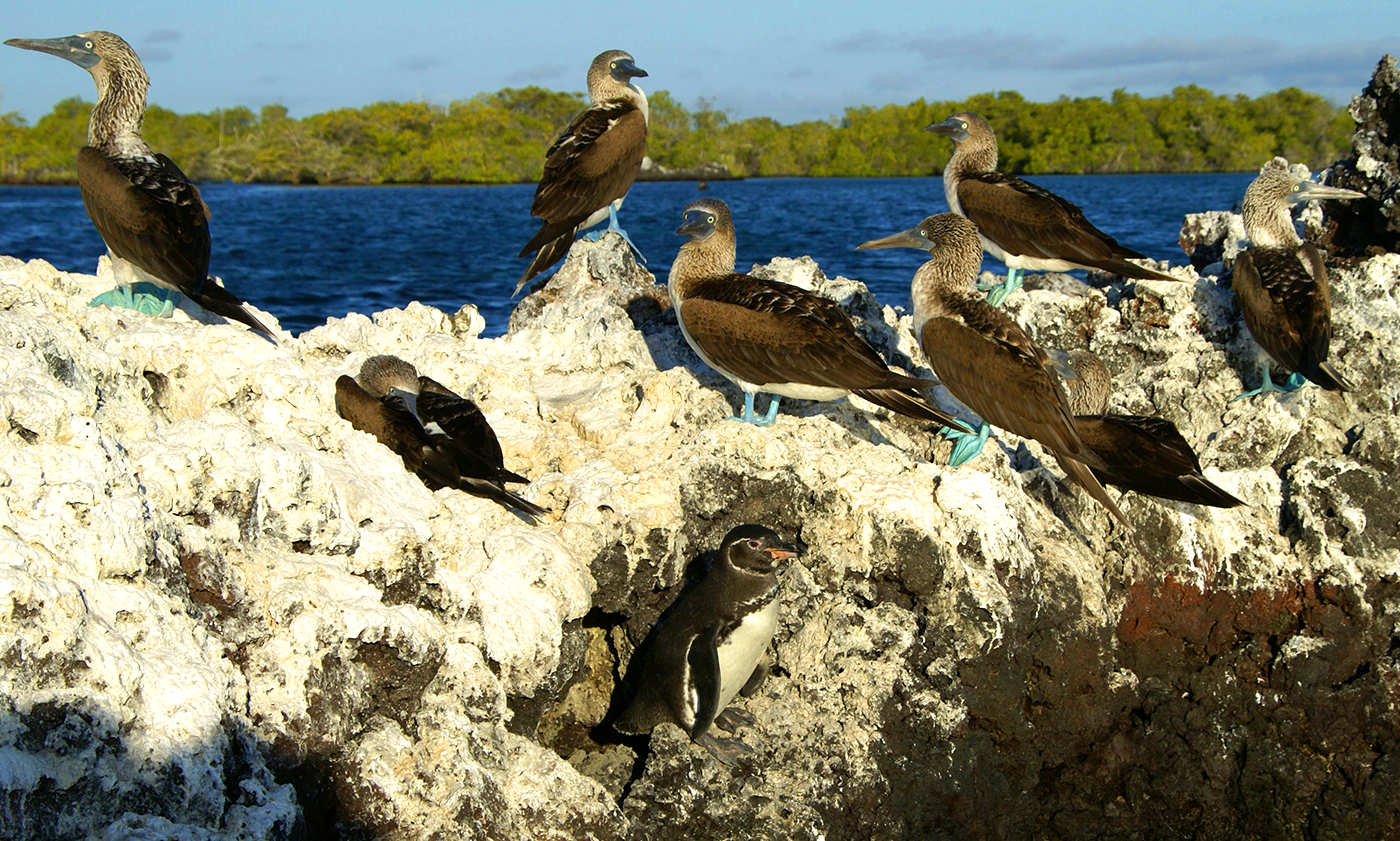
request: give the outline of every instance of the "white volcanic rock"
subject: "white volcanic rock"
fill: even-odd
[[[1334,359],[1363,389],[1346,397],[1310,388],[1284,398],[1228,402],[1254,380],[1254,352],[1229,290],[1185,267],[1171,270],[1184,280],[1012,296],[1009,311],[1049,347],[1093,349],[1115,373],[1114,409],[1167,416],[1200,453],[1205,474],[1249,505],[1221,511],[1126,494],[1119,503],[1138,528],[1137,542],[1061,475],[1040,445],[1000,433],[972,466],[947,470],[948,444],[927,428],[853,400],[785,404],[772,430],[734,423],[740,393],[689,351],[659,290],[615,236],[576,245],[561,270],[521,303],[506,337],[485,340],[474,308],[449,315],[422,305],[337,320],[275,346],[242,328],[83,306],[105,282],[37,263],[0,262],[0,787],[0,829],[36,837],[278,838],[343,831],[390,838],[915,837],[1094,837],[1169,825],[1215,838],[1298,825],[1319,797],[1340,805],[1318,820],[1332,831],[1394,826],[1397,667],[1389,643],[1400,608],[1400,546],[1394,502],[1397,381],[1395,254],[1336,271]],[[787,568],[771,676],[743,705],[760,723],[740,734],[757,753],[730,770],[669,726],[623,743],[599,725],[636,644],[730,526],[760,522],[807,547]],[[508,466],[533,480],[523,494],[551,510],[534,525],[493,503],[446,489],[431,493],[385,448],[335,415],[334,380],[376,354],[394,353],[480,405],[500,436]],[[838,299],[889,361],[921,376],[931,374],[903,314],[803,257],[755,269]],[[952,411],[963,411],[940,387],[932,395]]]

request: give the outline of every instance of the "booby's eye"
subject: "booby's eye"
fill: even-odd
[[[1301,184],[1294,184],[1292,188],[1293,193],[1294,192],[1299,192],[1301,189]]]
[[[614,61],[610,63],[610,69],[616,69],[617,65],[617,63],[618,62]]]
[[[712,224],[714,224],[716,220],[714,216],[710,215],[711,216],[707,216],[707,223]]]
[[[961,124],[961,128],[965,130],[968,129],[968,123],[966,122],[962,122]]]
[[[84,47],[90,50],[94,48],[94,43],[90,40],[85,41]]]

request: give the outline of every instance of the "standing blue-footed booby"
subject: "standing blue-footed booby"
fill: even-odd
[[[210,248],[209,211],[197,188],[167,156],[155,153],[141,136],[149,79],[136,53],[121,37],[108,32],[96,31],[63,38],[35,40],[10,38],[5,44],[59,56],[91,72],[99,95],[89,120],[87,144],[78,151],[78,180],[85,209],[107,246],[116,278],[125,288],[143,282],[183,294],[208,311],[245,324],[275,341],[275,336],[241,301],[209,275]],[[93,303],[106,302],[103,295]]]
[[[519,257],[536,252],[516,287],[516,295],[528,281],[564,257],[578,232],[609,218],[608,230],[618,232],[635,252],[630,239],[617,223],[616,212],[638,173],[644,157],[649,107],[645,93],[629,80],[647,75],[624,50],[609,50],[595,57],[587,73],[587,83],[590,106],[576,117],[547,152],[545,166],[532,203],[531,216],[543,219],[543,224],[521,251]]]
[[[686,237],[670,270],[668,287],[679,325],[688,343],[706,364],[738,385],[746,395],[743,420],[764,427],[775,422],[780,396],[813,400],[833,400],[852,393],[895,412],[961,429],[959,421],[929,403],[917,390],[938,384],[891,371],[875,349],[859,335],[847,314],[835,302],[800,287],[734,272],[737,241],[728,206],[718,199],[704,198],[687,204],[677,234]],[[773,394],[766,417],[755,418],[753,403],[756,392]]]
[[[975,223],[983,250],[1009,267],[1007,282],[992,289],[987,298],[995,307],[1020,286],[1023,270],[1064,272],[1076,268],[1103,270],[1134,279],[1180,281],[1167,274],[1131,263],[1130,259],[1144,259],[1144,255],[1123,246],[1090,223],[1077,206],[1044,189],[1008,174],[996,171],[998,152],[994,131],[984,118],[969,112],[960,112],[940,123],[927,126],[927,130],[950,138],[955,144],[954,152],[942,174],[948,208]]]
[[[1171,421],[1151,416],[1108,414],[1107,409],[1112,387],[1111,374],[1098,357],[1084,350],[1069,352],[1048,350],[1064,385],[1080,438],[1098,456],[1101,463],[1090,468],[1101,483],[1161,498],[1217,507],[1233,507],[1246,504],[1203,477],[1197,455]]]
[[[1346,200],[1365,197],[1361,192],[1319,185],[1270,166],[1244,192],[1243,221],[1252,246],[1235,259],[1232,282],[1247,327],[1255,342],[1279,365],[1292,373],[1283,389],[1273,384],[1266,359],[1261,362],[1261,386],[1234,399],[1271,391],[1294,390],[1302,386],[1304,378],[1328,390],[1350,391],[1354,387],[1327,361],[1331,336],[1330,285],[1322,254],[1314,245],[1303,241],[1294,228],[1289,205],[1318,199]]]
[[[502,451],[495,433],[475,403],[460,396],[425,375],[420,377],[412,364],[393,356],[374,356],[364,362],[356,379],[343,375],[336,381],[336,405],[338,413],[356,429],[369,434],[401,457],[406,468],[418,475],[431,491],[446,486],[480,496],[536,517],[546,510],[504,488],[505,483],[525,483],[529,480],[504,468]]]
[[[964,216],[945,213],[929,217],[912,229],[858,246],[863,249],[910,247],[928,251],[931,258],[916,271],[912,283],[915,335],[939,380],[960,401],[990,424],[1044,444],[1056,457],[1067,474],[1122,523],[1131,526],[1089,468],[1105,466],[1080,437],[1066,392],[1048,354],[1016,323],[981,297],[975,287],[982,251],[976,226]]]

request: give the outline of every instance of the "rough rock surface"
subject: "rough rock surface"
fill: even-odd
[[[971,466],[946,470],[949,446],[924,428],[855,401],[789,404],[769,431],[728,421],[741,396],[686,347],[663,295],[615,236],[577,245],[557,275],[520,305],[507,336],[487,340],[472,308],[450,315],[422,306],[340,319],[276,346],[242,328],[83,306],[112,281],[104,261],[96,278],[0,257],[0,838],[525,838],[1379,838],[1400,836],[1400,509],[1397,254],[1334,267],[1335,362],[1361,389],[1228,402],[1255,379],[1254,349],[1229,289],[1185,266],[1171,269],[1182,280],[1013,295],[1008,310],[1047,346],[1093,349],[1115,373],[1114,409],[1169,417],[1199,452],[1206,475],[1249,505],[1223,511],[1124,495],[1136,541],[1060,474],[1038,444],[1000,435]],[[756,753],[727,769],[669,724],[624,742],[604,723],[619,678],[647,629],[735,523],[762,522],[807,549],[787,567],[770,677],[743,705],[759,722],[741,734]],[[376,353],[394,353],[481,405],[500,436],[508,466],[533,480],[524,495],[553,510],[535,527],[490,502],[444,489],[431,494],[385,449],[335,416],[334,379]],[[811,259],[786,259],[758,269],[838,299],[891,363],[928,375],[905,313],[880,305],[858,281],[825,278]]]
[[[1330,234],[1333,247],[1348,255],[1366,255],[1400,250],[1400,67],[1393,55],[1385,55],[1380,61],[1367,88],[1351,102],[1350,111],[1357,124],[1352,143],[1352,154],[1332,167],[1325,177],[1325,184],[1366,192],[1369,200],[1344,203],[1333,211],[1333,220],[1338,229]]]

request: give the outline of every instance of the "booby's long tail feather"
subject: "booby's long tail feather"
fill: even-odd
[[[897,413],[922,420],[932,421],[954,430],[971,431],[968,427],[954,417],[932,406],[916,391],[901,389],[888,388],[884,389],[862,389],[851,392],[864,399]]]
[[[566,226],[559,224],[545,224],[521,252],[520,257],[538,249],[516,286],[513,295],[518,294],[531,279],[548,269],[564,257],[572,245],[579,225],[575,222]],[[555,231],[554,235],[545,240],[541,238],[546,231]]]
[[[1159,271],[1138,265],[1127,260],[1117,259],[1104,259],[1106,260],[1085,261],[1085,265],[1092,265],[1096,268],[1128,278],[1139,280],[1152,280],[1174,282],[1186,282],[1181,279]]]
[[[1202,476],[1195,475],[1180,476],[1180,484],[1191,493],[1192,498],[1188,500],[1182,500],[1209,506],[1224,508],[1243,506],[1247,504]]]
[[[1070,477],[1102,505],[1118,520],[1132,532],[1134,527],[1109,496],[1104,487],[1085,463],[1064,454],[1056,453],[1057,461]]]
[[[1319,363],[1314,371],[1305,373],[1308,379],[1325,389],[1335,391],[1353,391],[1355,387],[1327,361]]]
[[[244,302],[210,278],[202,286],[197,294],[190,297],[198,305],[211,312],[229,319],[237,321],[263,334],[275,343],[278,337],[247,309]]]
[[[545,509],[502,487],[489,481],[463,477],[460,489],[481,497],[486,498],[508,507],[515,508],[537,518],[546,513]]]

